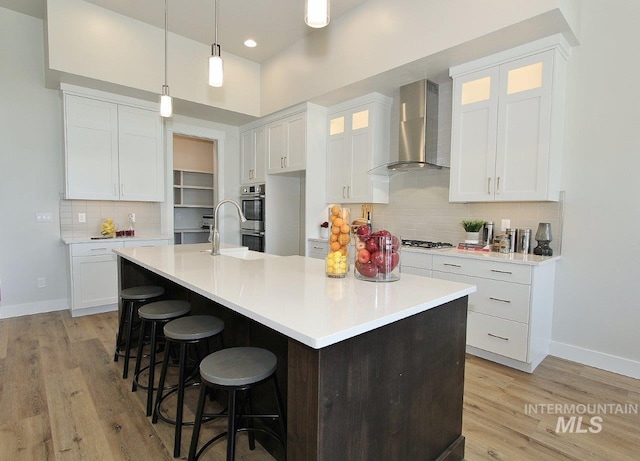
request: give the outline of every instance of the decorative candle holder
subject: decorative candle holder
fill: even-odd
[[[553,256],[553,250],[549,246],[549,244],[552,240],[551,226],[550,223],[539,223],[539,225],[535,235],[535,238],[539,244],[534,248],[533,252],[535,255],[548,256]]]

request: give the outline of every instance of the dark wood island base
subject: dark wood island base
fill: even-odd
[[[225,320],[224,342],[226,346],[253,345],[270,349],[279,357],[277,377],[286,396],[287,430],[287,460],[292,461],[370,461],[463,460],[465,440],[461,433],[462,425],[467,309],[466,296],[401,320],[320,349],[314,349],[275,331],[119,256],[119,283],[121,288],[150,283],[164,286],[168,297],[191,300],[194,313],[210,313]],[[281,449],[267,438],[259,441],[278,459],[283,459]],[[253,396],[256,406],[261,406],[262,395]]]

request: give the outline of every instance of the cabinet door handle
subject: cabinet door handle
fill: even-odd
[[[281,157],[281,168],[284,168],[284,157]]]
[[[288,158],[286,155],[284,158],[284,165],[285,169],[287,166],[287,162]]]
[[[461,265],[454,264],[448,263],[443,263],[444,266],[448,266],[452,267],[461,268]]]
[[[346,187],[347,186],[343,186],[343,198],[346,198],[346,193],[345,195]]]
[[[505,337],[504,337],[490,333],[487,333],[488,336],[502,340],[507,341],[510,339]]]
[[[497,177],[496,190],[496,194],[499,194],[500,192],[500,177]]]
[[[491,194],[491,179],[489,176],[488,181],[488,185],[487,192],[490,196]]]
[[[124,197],[125,195],[125,187],[124,183],[121,183],[121,197]]]
[[[505,303],[511,303],[511,301],[509,300],[502,299],[493,297],[489,297],[490,300],[492,300]]]
[[[92,248],[91,251],[104,251],[108,249],[105,247],[101,247],[103,248]]]
[[[508,271],[504,271],[500,270],[491,269],[491,272],[505,274],[512,275],[512,272]]]
[[[351,197],[350,190],[350,186],[347,186],[347,196],[348,198]]]

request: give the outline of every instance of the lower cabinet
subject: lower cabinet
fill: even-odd
[[[477,292],[469,296],[467,336],[467,351],[471,354],[531,373],[547,355],[551,338],[555,268],[555,262],[551,261],[541,264],[535,265],[437,255],[433,256],[433,278],[477,285]]]
[[[329,245],[327,239],[308,239],[307,256],[311,258],[322,259],[324,260],[328,253]]]
[[[432,255],[421,251],[410,251],[402,250],[400,261],[401,269],[401,273],[404,273],[428,277],[432,277],[432,269],[433,259]]]
[[[69,245],[71,298],[70,310],[73,317],[117,310],[118,299],[117,256],[111,251],[116,248],[164,245],[168,244],[169,240],[156,240],[105,241],[85,243],[74,243]]]

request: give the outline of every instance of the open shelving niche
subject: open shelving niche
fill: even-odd
[[[174,151],[173,166],[174,220],[174,244],[203,243],[208,241],[209,229],[202,227],[203,215],[212,215],[216,199],[216,145],[215,141],[178,135],[174,135],[173,142]]]

